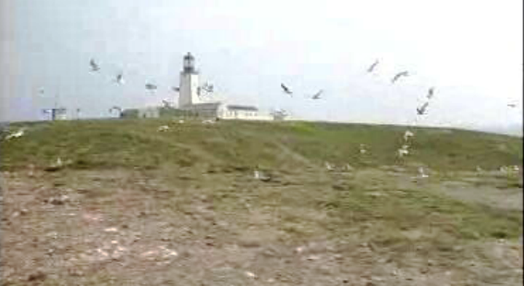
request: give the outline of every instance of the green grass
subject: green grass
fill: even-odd
[[[257,164],[268,168],[286,170],[300,170],[306,163],[320,165],[326,160],[336,164],[349,163],[354,166],[376,166],[406,163],[422,163],[435,170],[472,170],[477,166],[487,169],[496,169],[503,165],[522,165],[522,139],[507,136],[456,130],[447,133],[435,128],[417,128],[411,155],[403,162],[398,162],[394,153],[402,143],[402,136],[406,128],[398,126],[364,125],[298,122],[221,122],[215,125],[203,125],[198,121],[178,125],[167,119],[155,119],[143,120],[130,119],[126,120],[107,120],[50,122],[31,124],[25,136],[0,143],[2,154],[1,169],[6,170],[23,168],[30,164],[44,168],[59,157],[63,160],[73,160],[72,168],[108,168],[112,167],[135,168],[156,168],[162,165],[185,167],[208,165],[219,168],[250,167]],[[166,133],[156,132],[159,125],[169,124],[172,128]],[[369,149],[368,154],[362,155],[358,153],[360,144],[366,144]],[[12,129],[29,124],[11,124]]]

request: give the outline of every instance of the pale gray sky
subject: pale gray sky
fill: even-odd
[[[195,56],[203,78],[213,83],[221,97],[236,102],[256,105],[268,109],[274,107],[289,109],[297,118],[384,123],[409,123],[415,118],[415,109],[432,85],[437,88],[427,116],[420,124],[434,125],[468,126],[522,124],[522,76],[523,70],[522,47],[522,1],[450,0],[428,1],[419,0],[323,1],[276,0],[256,1],[228,0],[224,1],[122,0],[48,0],[42,1],[20,0],[0,1],[0,105],[0,121],[42,119],[41,108],[52,106],[57,92],[61,104],[70,109],[82,108],[84,116],[106,116],[110,106],[132,107],[161,104],[161,99],[176,97],[169,87],[177,85],[183,55],[190,50]],[[284,82],[299,95],[315,93],[319,89],[325,89],[325,99],[317,101],[286,97],[281,91],[280,82]],[[389,81],[395,73],[404,69],[413,74],[392,86]],[[90,57],[100,61],[102,76],[89,72]],[[111,83],[111,77],[124,70],[126,85],[120,86]],[[153,95],[144,90],[146,80],[158,84],[159,90]],[[367,74],[366,70],[377,59],[381,60],[374,75]],[[509,109],[506,104],[515,102],[519,107]],[[46,89],[43,97],[37,93],[40,87]]]

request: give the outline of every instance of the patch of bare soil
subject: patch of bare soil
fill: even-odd
[[[515,285],[522,280],[522,246],[505,241],[458,246],[452,251],[463,256],[462,266],[451,265],[445,260],[432,260],[424,247],[414,247],[400,256],[386,247],[378,247],[369,243],[357,234],[353,237],[330,239],[321,227],[327,215],[324,211],[284,207],[275,212],[275,208],[258,206],[253,202],[236,200],[229,206],[218,205],[213,198],[213,192],[224,178],[218,174],[203,181],[196,180],[189,184],[191,176],[174,181],[164,180],[165,174],[143,173],[136,171],[116,170],[112,171],[69,171],[65,173],[4,173],[2,220],[2,285],[349,285]],[[315,222],[316,228],[303,229],[297,224],[294,230],[312,234],[300,240],[290,239],[288,231],[278,220],[284,215]],[[249,194],[247,189],[254,188],[249,177],[244,181],[236,179],[236,191]],[[378,173],[368,172],[355,176],[363,180]],[[418,236],[412,232],[405,235]]]

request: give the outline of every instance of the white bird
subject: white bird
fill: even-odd
[[[419,176],[422,178],[427,178],[430,176],[426,174],[423,167],[419,167],[418,170]]]
[[[332,166],[329,162],[325,162],[325,166],[328,171],[332,171],[334,170],[334,166]]]
[[[25,133],[25,129],[19,129],[19,130],[6,136],[5,139],[5,140],[9,140],[13,138],[17,138],[22,137]]]
[[[361,154],[365,154],[367,151],[364,144],[360,144],[360,152]]]
[[[266,182],[271,180],[271,176],[267,175],[260,171],[256,169],[255,168],[254,174],[254,178],[258,180],[260,180]]]
[[[372,72],[378,64],[379,63],[378,58],[367,70],[368,73]]]
[[[404,156],[409,154],[409,149],[408,151],[409,146],[408,145],[404,145],[399,149],[398,148],[397,153],[400,158],[402,158]]]
[[[159,132],[163,132],[169,130],[169,126],[165,125],[160,126],[157,130]]]
[[[425,102],[422,106],[417,108],[417,114],[420,115],[424,115],[426,112],[426,110],[429,104],[429,102]]]
[[[281,87],[286,94],[292,95],[292,91],[285,85],[282,83],[281,82]]]
[[[404,137],[404,141],[407,141],[415,135],[409,130],[406,130],[403,137]]]
[[[90,61],[91,71],[95,72],[99,70],[100,70],[100,68],[98,64],[96,63],[94,59],[91,59]]]
[[[400,77],[404,76],[408,77],[406,76],[410,76],[409,75],[408,71],[404,71],[397,73],[392,79],[392,83],[395,83]]]
[[[320,99],[321,94],[323,93],[323,90],[319,90],[317,93],[312,96],[313,97],[311,98],[315,100]]]

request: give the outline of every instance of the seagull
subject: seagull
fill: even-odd
[[[160,126],[157,130],[159,132],[163,132],[169,130],[169,126],[165,125]]]
[[[257,169],[255,169],[254,172],[254,178],[262,181],[267,182],[271,180],[271,176],[265,174]]]
[[[433,97],[434,93],[434,87],[430,87],[432,88],[429,88],[427,96],[428,99],[431,99]]]
[[[168,100],[164,99],[163,98],[162,102],[166,108],[171,106],[170,105],[170,104]]]
[[[205,91],[209,93],[212,93],[214,89],[214,86],[212,84],[206,83],[201,87],[204,91]]]
[[[119,73],[116,77],[115,81],[119,84],[123,84],[124,82],[123,77],[123,73]]]
[[[392,79],[392,83],[395,83],[400,77],[405,76],[409,76],[409,75],[408,71],[402,71],[404,72],[400,72],[395,75]]]
[[[425,102],[422,106],[417,108],[417,111],[418,115],[424,115],[429,104],[429,102]]]
[[[408,130],[407,129],[404,135],[404,140],[407,141],[412,137],[415,135],[410,131]]]
[[[427,178],[430,176],[426,174],[423,167],[419,167],[418,170],[419,176],[422,178]]]
[[[515,105],[517,104],[511,103],[507,105],[509,107],[514,108],[517,106]]]
[[[180,88],[178,87],[172,87],[172,90],[175,92],[180,92]]]
[[[149,90],[153,90],[157,89],[157,86],[153,84],[149,83],[148,82],[145,86],[145,88]]]
[[[334,168],[329,162],[325,162],[325,166],[328,171],[333,171],[334,169]]]
[[[408,155],[409,153],[409,149],[408,151],[409,146],[408,145],[403,145],[399,150],[398,148],[397,153],[400,158],[401,158],[405,155]]]
[[[40,88],[39,91],[39,92],[42,96],[45,92],[44,88]]]
[[[121,108],[117,106],[114,106],[109,109],[109,113],[112,113],[114,109],[115,110],[119,112],[118,113],[120,116],[122,113],[122,108]]]
[[[364,144],[360,144],[360,153],[362,154],[364,154],[368,151],[365,149],[365,145]]]
[[[286,86],[285,86],[282,82],[281,87],[285,93],[290,94],[288,95],[292,95],[292,91]]]
[[[367,70],[368,73],[371,73],[375,68],[378,64],[379,62],[377,59]]]
[[[95,72],[99,70],[100,70],[100,68],[96,62],[95,63],[94,59],[91,59],[90,61],[91,71]]]
[[[320,99],[320,96],[323,92],[323,90],[318,91],[316,94],[315,93],[312,97],[312,99],[317,100],[315,99]]]
[[[12,138],[18,138],[23,136],[25,132],[25,129],[21,129],[16,132],[10,134],[5,137],[5,140],[8,140]]]

